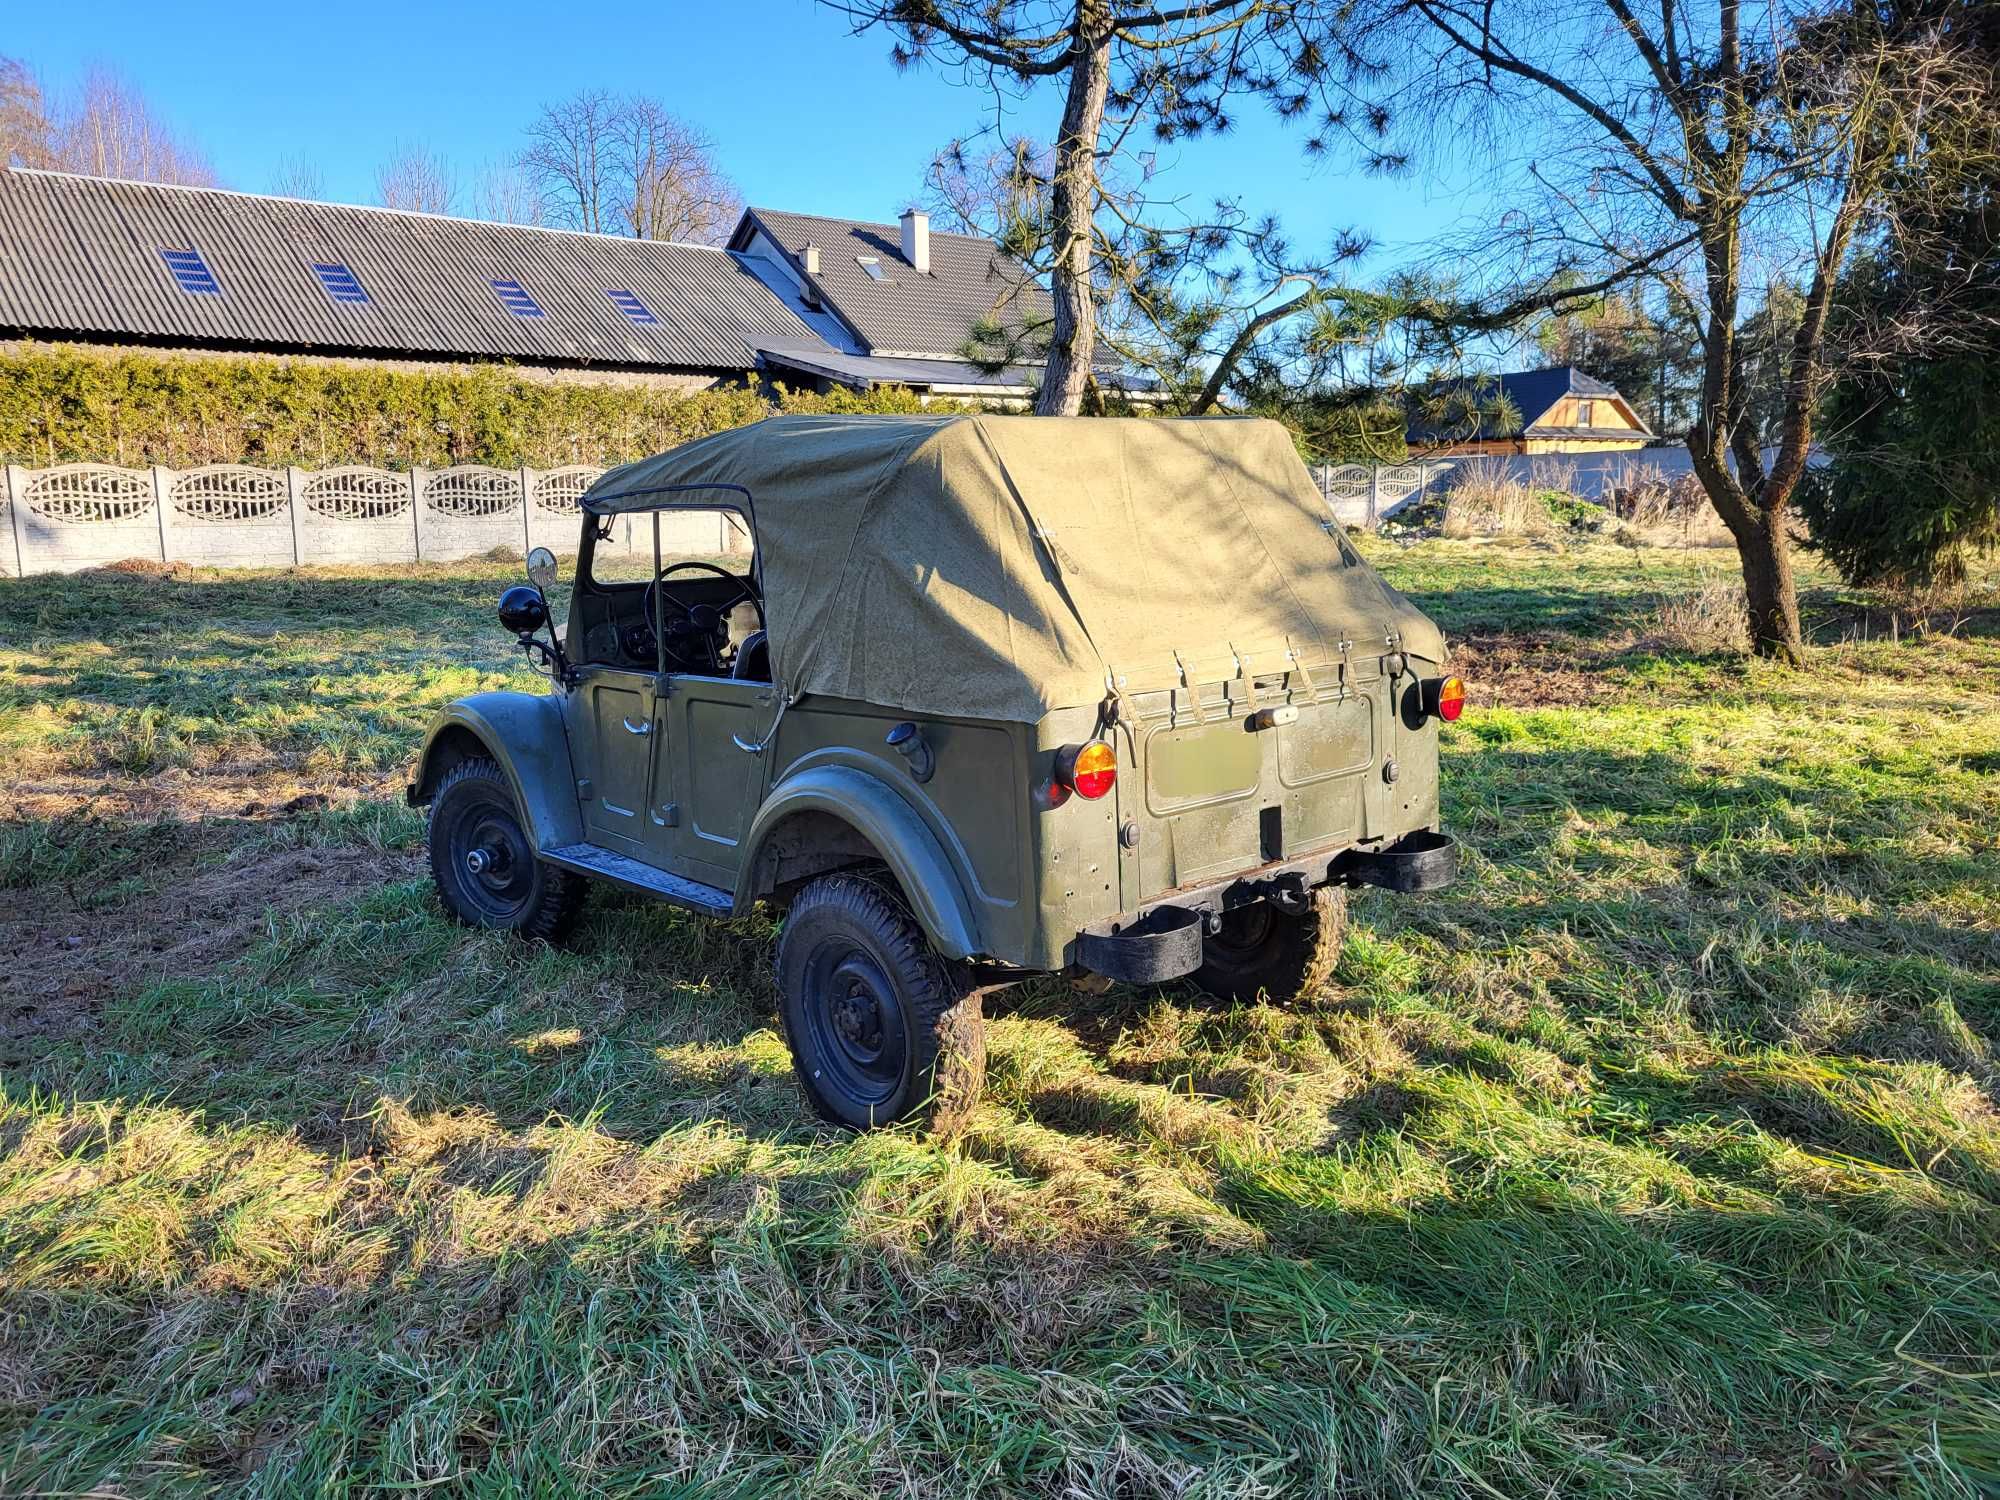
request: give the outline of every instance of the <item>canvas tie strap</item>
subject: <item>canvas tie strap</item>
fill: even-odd
[[[1287,636],[1287,653],[1291,663],[1291,673],[1297,680],[1297,686],[1302,689],[1308,699],[1315,697],[1315,684],[1306,662],[1305,655],[1294,638]]]

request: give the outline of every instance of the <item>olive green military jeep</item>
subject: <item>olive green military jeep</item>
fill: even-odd
[[[408,799],[430,807],[430,862],[443,904],[460,921],[551,940],[574,919],[586,880],[605,880],[719,918],[768,902],[785,915],[776,958],[782,1020],[802,1086],[822,1115],[855,1128],[917,1116],[949,1128],[975,1104],[983,1074],[982,994],[1037,972],[1153,984],[1185,977],[1217,996],[1287,1002],[1318,987],[1338,953],[1350,884],[1425,891],[1454,877],[1458,850],[1438,826],[1438,733],[1464,701],[1436,627],[1366,566],[1329,515],[1282,427],[1258,420],[788,416],[721,434],[606,474],[584,497],[576,579],[561,630],[549,618],[555,559],[540,548],[500,616],[554,683],[550,693],[487,692],[452,703],[429,733]]]

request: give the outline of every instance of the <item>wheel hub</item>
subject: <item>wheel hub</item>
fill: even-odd
[[[497,880],[504,880],[510,864],[509,851],[503,843],[494,842],[475,846],[464,855],[464,863],[469,873],[490,883]]]
[[[879,1002],[860,979],[854,977],[832,1003],[832,1017],[835,1029],[842,1040],[855,1047],[871,1051],[879,1048],[882,1040],[882,1022]]]

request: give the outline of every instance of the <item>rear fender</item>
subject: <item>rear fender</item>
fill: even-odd
[[[761,894],[774,844],[788,820],[829,818],[858,834],[889,867],[905,899],[935,948],[952,959],[968,959],[980,951],[977,923],[965,887],[940,844],[911,805],[880,779],[854,767],[834,765],[809,768],[782,781],[760,808],[745,839],[745,853],[735,897],[737,911],[743,911]]]
[[[497,762],[505,774],[537,850],[583,842],[574,770],[558,697],[497,690],[467,697],[449,704],[428,732],[406,800],[413,806],[428,805],[449,769],[466,759],[484,754]]]

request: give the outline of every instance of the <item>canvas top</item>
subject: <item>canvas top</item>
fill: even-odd
[[[1281,425],[1260,419],[1061,418],[978,414],[954,416],[782,416],[712,436],[606,473],[583,500],[594,515],[731,502],[728,492],[667,494],[666,486],[741,486],[751,499],[776,676],[790,694],[823,694],[917,713],[1034,722],[1052,709],[1093,705],[1111,694],[1186,688],[1243,677],[1335,669],[1347,644],[1357,656],[1397,648],[1439,662],[1444,648],[1436,627],[1362,561],[1340,533]]]

